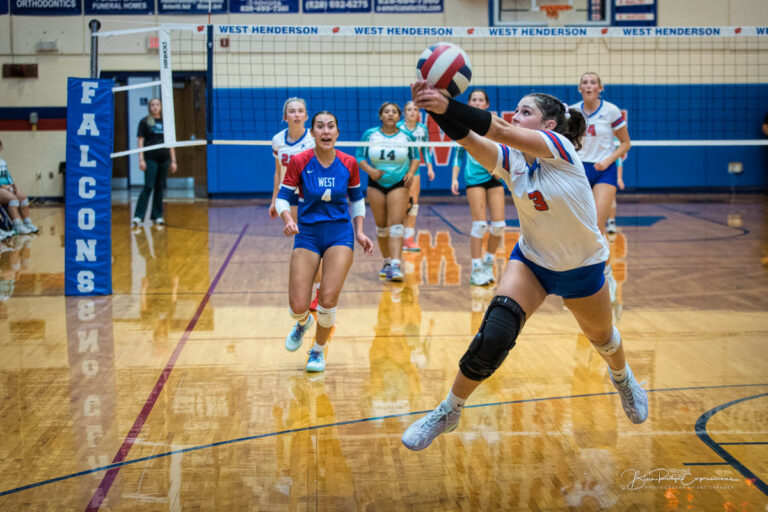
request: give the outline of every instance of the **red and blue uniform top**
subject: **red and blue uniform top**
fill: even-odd
[[[363,199],[357,160],[352,156],[337,150],[335,159],[329,167],[325,167],[318,161],[313,148],[292,157],[289,164],[277,197],[283,199],[294,205],[298,203],[298,216],[300,224],[312,224],[328,221],[351,221],[347,197],[352,203]]]

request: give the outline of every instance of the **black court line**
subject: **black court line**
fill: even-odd
[[[763,393],[734,400],[720,405],[706,412],[700,416],[695,425],[696,433],[699,438],[711,449],[723,459],[725,463],[731,466],[743,476],[750,481],[764,494],[768,497],[768,485],[722,447],[725,444],[754,444],[752,443],[719,443],[713,440],[707,432],[707,424],[710,418],[717,413],[729,407],[746,401],[764,397],[768,397],[768,393]],[[754,443],[757,444],[768,444],[768,443]]]
[[[99,472],[113,470],[121,467],[179,454],[248,441],[284,435],[376,421],[425,414],[432,410],[426,410],[351,420],[254,435],[200,445],[115,463],[28,484],[0,492],[0,496],[4,496],[66,480]],[[470,405],[464,408],[477,408],[557,400],[617,395],[617,391],[598,393],[536,398]],[[647,390],[648,393],[714,389],[759,387],[768,386],[768,382],[767,383],[741,384],[664,388]],[[761,396],[768,396],[768,393],[758,395],[729,403],[731,404]]]

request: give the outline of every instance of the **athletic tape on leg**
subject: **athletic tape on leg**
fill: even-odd
[[[309,315],[309,310],[307,310],[302,313],[295,313],[289,306],[289,313],[291,317],[300,322],[303,322]]]
[[[470,234],[473,237],[478,238],[482,238],[487,230],[488,226],[487,221],[473,221],[472,224]]]
[[[492,221],[490,224],[490,228],[489,230],[491,235],[497,237],[502,236],[505,230],[506,226],[506,221]]]
[[[376,231],[377,237],[384,238],[390,237],[389,236],[389,232],[390,232],[388,227],[382,227],[376,226]]]
[[[30,199],[26,198],[22,200],[21,200],[19,204],[21,207],[25,207],[29,205],[29,200]]]
[[[389,235],[392,237],[403,237],[404,233],[404,225],[402,224],[395,224],[389,227]]]
[[[329,308],[325,308],[321,305],[318,305],[317,310],[317,321],[319,325],[325,328],[330,328],[335,324],[336,314],[336,307]]]
[[[618,351],[621,345],[621,336],[617,328],[614,325],[612,332],[612,334],[608,342],[602,345],[597,345],[593,343],[598,352],[604,355],[612,355]]]
[[[414,217],[418,215],[419,205],[417,204],[412,204],[408,211],[408,215],[410,216],[414,216]]]
[[[18,199],[13,199],[8,202],[8,205],[11,207],[19,207],[20,205],[20,203]]]

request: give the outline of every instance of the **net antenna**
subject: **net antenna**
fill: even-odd
[[[549,4],[545,5],[540,5],[539,10],[544,12],[547,17],[553,20],[557,20],[561,11],[565,11],[574,9],[572,5],[564,4]]]

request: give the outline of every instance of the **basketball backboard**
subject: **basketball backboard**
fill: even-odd
[[[611,19],[610,6],[611,0],[494,0],[494,25],[498,26],[509,25],[579,25],[583,26],[594,25],[609,25]],[[565,8],[559,11],[556,18],[547,17],[545,6],[561,5]]]

